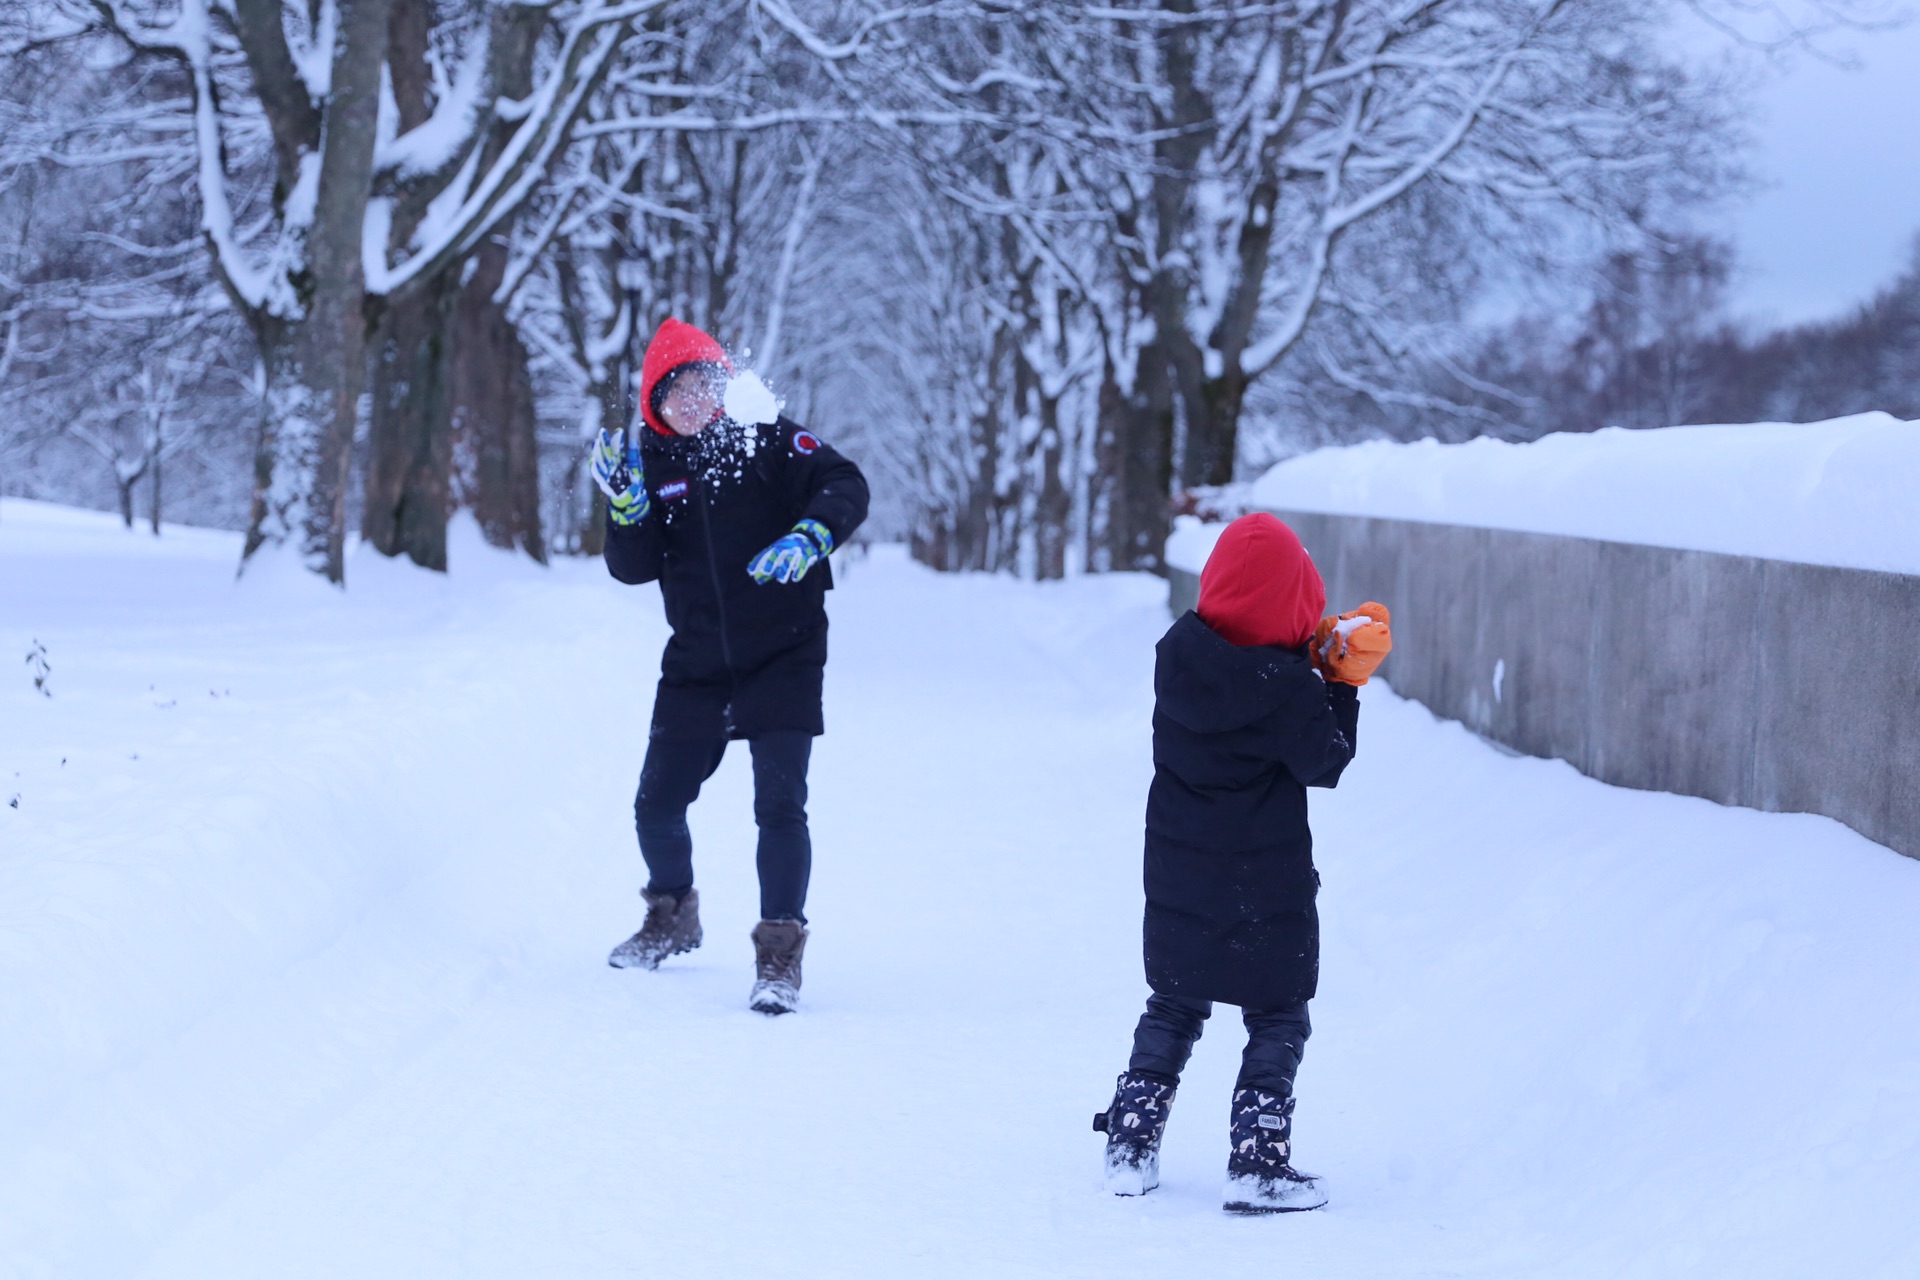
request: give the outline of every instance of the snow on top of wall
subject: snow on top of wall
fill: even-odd
[[[1308,453],[1280,463],[1243,489],[1250,508],[1349,514],[1517,530],[1920,575],[1920,425],[1876,412],[1816,423],[1702,426],[1555,434],[1522,445],[1483,438],[1461,444],[1372,442]],[[1168,544],[1169,564],[1198,571],[1221,527],[1185,518]]]

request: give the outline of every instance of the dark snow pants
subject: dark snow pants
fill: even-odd
[[[1249,1035],[1236,1086],[1291,1097],[1294,1080],[1311,1028],[1306,1001],[1292,1005],[1266,1010],[1243,1009],[1243,1020]],[[1175,1085],[1211,1012],[1211,1002],[1157,994],[1148,997],[1147,1007],[1136,1028],[1129,1070]]]
[[[755,788],[754,812],[758,828],[757,862],[763,919],[805,921],[803,911],[810,874],[811,848],[805,808],[812,735],[804,731],[769,732],[750,740]],[[636,825],[642,854],[649,871],[648,891],[683,894],[693,885],[692,842],[685,815],[706,781],[717,769],[728,745],[724,737],[710,744],[654,738],[649,743],[635,802]]]

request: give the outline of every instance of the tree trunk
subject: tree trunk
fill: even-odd
[[[1035,575],[1038,580],[1059,580],[1065,577],[1072,512],[1072,497],[1063,476],[1064,446],[1059,423],[1059,398],[1047,396],[1042,389],[1038,394],[1041,430],[1041,467],[1040,490],[1034,515],[1036,556]]]
[[[452,414],[449,353],[455,292],[445,275],[387,306],[375,341],[371,426],[364,492],[363,537],[385,556],[407,555],[418,565],[441,572],[447,568],[446,529],[451,504]]]
[[[263,546],[292,544],[305,567],[337,584],[344,582],[345,501],[351,443],[364,357],[364,337],[359,288],[317,291],[307,318],[295,325],[262,324],[261,351],[266,377],[250,525],[242,560],[250,560]]]
[[[149,464],[151,471],[151,498],[150,523],[152,535],[158,538],[161,534],[162,524],[162,442],[160,434],[156,431]]]
[[[1168,533],[1174,426],[1173,388],[1164,349],[1156,341],[1137,349],[1133,393],[1127,395],[1109,370],[1100,392],[1101,414],[1109,419],[1118,481],[1109,516],[1108,538],[1114,569],[1161,572]]]
[[[451,272],[441,272],[421,282],[421,287],[386,302],[373,344],[371,408],[362,518],[363,538],[383,555],[405,555],[423,567],[443,572],[447,567],[446,526],[451,507],[451,422],[449,326],[456,289]],[[388,81],[400,133],[419,128],[431,117],[430,67],[431,5],[399,3],[390,9],[388,30]],[[423,212],[415,200],[400,200],[389,233],[391,246],[402,249],[417,229]]]
[[[951,522],[948,512],[921,512],[909,536],[909,551],[914,560],[937,571],[946,572],[956,571],[961,567],[954,562]]]
[[[1159,330],[1157,363],[1170,364],[1186,416],[1186,436],[1179,476],[1182,487],[1228,483],[1232,477],[1239,403],[1244,386],[1224,396],[1214,394],[1216,379],[1206,367],[1205,354],[1188,332],[1189,309],[1195,286],[1193,258],[1182,250],[1181,232],[1189,225],[1192,190],[1199,173],[1199,163],[1218,126],[1202,77],[1194,26],[1172,22],[1156,31],[1169,93],[1170,112],[1156,112],[1156,122],[1166,133],[1154,144],[1158,168],[1152,180],[1157,266],[1143,299]],[[1166,8],[1183,15],[1196,12],[1194,0],[1170,0]]]
[[[998,409],[990,403],[976,415],[972,430],[977,450],[976,470],[956,522],[953,555],[957,569],[983,571],[991,568],[992,530],[997,514],[996,494],[999,450]]]
[[[625,393],[616,377],[607,377],[593,389],[599,406],[601,428],[611,433],[627,429],[649,429],[642,423],[628,421]],[[604,548],[608,518],[606,497],[590,477],[584,480],[589,493],[588,519],[581,538],[581,555],[600,556]],[[585,459],[578,464],[584,473],[588,464]]]
[[[978,422],[978,460],[974,491],[970,496],[966,514],[970,543],[965,550],[967,568],[997,573],[1018,567],[1018,540],[1010,537],[1006,512],[1009,497],[1001,492],[1002,471],[1010,454],[1018,465],[1017,437],[1009,448],[1008,436],[1017,422],[1020,407],[1006,389],[1015,381],[1015,336],[1008,321],[998,325],[982,390],[984,407]]]
[[[597,486],[590,479],[585,481],[588,492],[588,510],[579,540],[579,552],[582,556],[597,557],[603,555],[608,515],[606,499]],[[583,472],[585,464],[580,463]]]
[[[453,313],[450,375],[457,504],[472,510],[488,543],[494,547],[523,550],[536,561],[546,563],[547,549],[541,526],[537,422],[527,352],[504,307],[492,300],[507,266],[507,250],[502,244],[491,243],[478,252],[475,271],[460,292]]]
[[[406,554],[425,567],[445,571],[447,519],[458,505],[472,509],[490,545],[524,549],[539,562],[547,557],[540,526],[536,423],[527,354],[502,307],[491,299],[506,273],[505,226],[472,260],[473,272],[457,261],[389,303],[374,363],[375,395],[363,525],[366,538],[385,555]],[[389,14],[389,81],[401,131],[423,126],[431,117],[431,5],[398,3]],[[523,99],[530,90],[535,42],[544,19],[542,6],[527,6],[522,13],[497,19],[490,56],[500,94]],[[417,203],[402,205],[390,231],[395,249],[404,247],[427,210]],[[493,164],[507,138],[498,128],[483,147],[482,167]]]
[[[1110,353],[1103,363],[1102,375],[1094,403],[1094,452],[1091,474],[1088,480],[1085,531],[1089,572],[1117,571],[1133,567],[1119,552],[1127,543],[1123,497],[1125,482],[1122,443],[1125,431],[1123,419],[1124,401]]]
[[[337,584],[344,581],[345,497],[358,395],[364,373],[366,333],[361,235],[371,179],[390,0],[338,0],[332,75],[316,194],[305,244],[305,269],[298,278],[302,307],[296,316],[251,315],[262,355],[266,382],[251,515],[242,564],[267,545],[293,544],[306,567]]]
[[[1220,377],[1205,377],[1196,351],[1191,370],[1183,359],[1180,380],[1186,419],[1186,430],[1181,467],[1182,488],[1225,485],[1233,482],[1237,455],[1237,431],[1247,385],[1244,375],[1236,368],[1228,368]]]

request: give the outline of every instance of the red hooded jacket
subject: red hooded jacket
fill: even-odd
[[[675,433],[656,416],[652,402],[654,390],[667,375],[685,365],[707,363],[719,365],[732,375],[734,368],[723,347],[712,337],[696,327],[670,317],[662,322],[646,349],[643,359],[638,399],[641,413],[648,426],[660,435],[672,437]]]
[[[1222,533],[1202,572],[1197,613],[1222,638],[1240,646],[1271,645],[1296,648],[1307,643],[1323,613],[1326,599],[1323,579],[1292,528],[1270,514],[1256,513],[1236,519]]]

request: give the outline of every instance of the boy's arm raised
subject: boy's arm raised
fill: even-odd
[[[591,459],[592,478],[607,500],[607,524],[603,555],[612,577],[629,585],[653,581],[660,576],[664,546],[662,522],[653,508],[640,455],[629,434],[624,441],[601,429]]]

